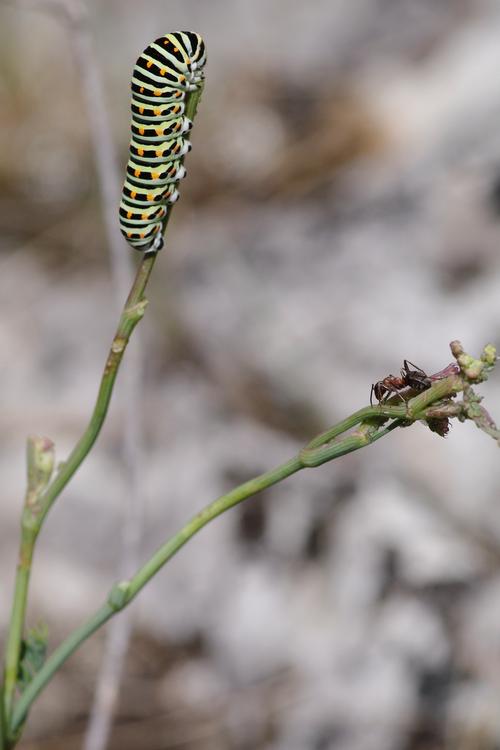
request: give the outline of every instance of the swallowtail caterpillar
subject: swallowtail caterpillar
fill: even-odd
[[[181,31],[168,34],[153,41],[139,57],[133,70],[131,86],[132,92],[131,108],[132,112],[130,151],[119,209],[120,229],[131,246],[143,252],[157,252],[163,245],[163,237],[173,204],[179,198],[178,183],[187,174],[182,161],[192,146],[185,135],[190,131],[204,84],[205,46],[201,37],[193,32]]]

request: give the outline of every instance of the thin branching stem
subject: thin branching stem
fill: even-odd
[[[460,377],[452,376],[435,383],[423,393],[400,405],[383,404],[362,409],[315,438],[293,458],[275,468],[244,483],[213,501],[193,517],[152,556],[130,580],[118,583],[111,590],[106,603],[85,623],[57,648],[23,693],[14,708],[12,719],[12,732],[19,732],[33,702],[58,669],[80,645],[102,625],[131,602],[144,587],[173,556],[208,523],[237,504],[305,468],[311,468],[371,444],[390,433],[397,427],[425,418],[427,408],[444,397],[453,395],[464,388]],[[357,425],[357,429],[340,439],[335,439]]]
[[[143,256],[134,281],[120,318],[117,330],[112,342],[104,370],[93,414],[85,431],[66,461],[61,464],[54,478],[30,505],[29,513],[23,512],[20,548],[8,636],[6,648],[3,690],[3,714],[5,721],[9,723],[15,694],[31,567],[35,543],[43,522],[53,503],[77,470],[91,449],[99,434],[106,416],[119,367],[132,332],[142,317],[146,306],[145,291],[157,254],[150,253]]]
[[[145,291],[157,254],[150,253],[145,255],[140,264],[132,287],[120,318],[119,324],[110,349],[104,370],[94,410],[87,428],[68,458],[60,467],[54,479],[40,499],[41,510],[40,519],[40,526],[55,500],[79,467],[89,452],[98,436],[107,413],[116,377],[127,345],[134,328],[144,315],[145,308],[147,303],[144,296]]]

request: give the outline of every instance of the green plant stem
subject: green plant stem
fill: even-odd
[[[30,706],[46,684],[65,661],[78,647],[81,643],[89,637],[111,617],[116,612],[107,602],[88,620],[71,634],[54,652],[31,682],[15,705],[11,720],[10,729],[12,738],[15,744],[15,737],[19,736]]]
[[[33,535],[28,537],[23,528],[22,535],[20,559],[17,566],[15,584],[15,592],[6,647],[3,696],[3,714],[7,719],[11,713],[17,679],[19,664],[19,659],[25,615],[32,559],[35,540]]]
[[[91,618],[72,634],[57,648],[22,694],[14,708],[11,725],[13,733],[19,731],[33,702],[57,670],[76,649],[98,628],[127,605],[173,556],[208,523],[226,511],[255,494],[285,479],[303,468],[311,468],[371,444],[404,423],[425,417],[425,409],[436,401],[461,389],[461,380],[456,376],[435,383],[431,388],[400,406],[386,404],[370,407],[360,410],[314,439],[292,459],[281,465],[244,483],[211,503],[194,516],[150,558],[129,581],[120,582],[113,587],[106,603]],[[359,429],[340,440],[333,439],[359,423]],[[380,424],[392,420],[386,427]]]
[[[12,718],[12,731],[17,732],[24,721],[32,703],[49,680],[66,659],[101,625],[126,606],[169,559],[206,524],[229,508],[262,490],[284,479],[302,468],[302,463],[297,457],[290,461],[241,485],[227,494],[217,499],[196,515],[153,556],[137,573],[131,580],[117,585],[111,591],[107,602],[85,623],[65,640],[50,657],[23,693],[15,706]]]
[[[126,594],[126,603],[132,600],[146,584],[179,550],[188,541],[207,524],[221,514],[250,497],[290,476],[304,467],[299,457],[295,457],[285,463],[240,485],[228,493],[218,498],[204,508],[188,521],[179,532],[166,542],[134,576],[128,583]]]
[[[3,702],[4,701],[0,700],[0,750],[6,750],[7,746],[6,744],[7,740],[7,728],[8,730],[7,724],[5,718]]]
[[[121,315],[118,327],[107,358],[94,410],[87,428],[68,458],[60,467],[54,479],[40,498],[41,511],[39,529],[53,503],[84,460],[98,437],[107,413],[115,381],[122,358],[134,328],[144,315],[146,304],[144,294],[157,254],[150,253],[145,255],[141,262],[135,279]]]
[[[304,465],[314,467],[338,457],[340,450],[344,451],[341,455],[363,446],[355,444],[353,448],[349,448],[349,439],[339,442],[335,442],[335,438],[358,424],[365,425],[368,429],[367,433],[361,428],[363,439],[368,444],[383,436],[397,427],[426,417],[426,410],[430,405],[448,395],[452,395],[463,389],[463,384],[460,376],[452,376],[435,382],[429,389],[398,406],[392,404],[397,402],[396,397],[383,404],[363,408],[314,438],[300,453]],[[393,423],[383,431],[373,432],[374,428],[388,419],[395,419]],[[370,427],[372,431],[370,437]]]
[[[31,567],[35,543],[43,522],[53,503],[77,470],[91,449],[99,434],[107,413],[117,373],[130,337],[135,327],[144,314],[146,303],[144,294],[157,254],[150,253],[143,256],[134,281],[120,318],[116,333],[113,339],[104,370],[93,413],[85,431],[68,458],[60,467],[54,478],[23,514],[20,549],[6,650],[3,690],[3,714],[6,722],[9,722],[13,703],[19,666],[20,650],[22,640]]]
[[[384,403],[373,406],[364,407],[317,436],[306,446],[306,450],[312,450],[329,442],[339,435],[363,421],[382,418],[392,418],[404,421],[408,419],[413,420],[418,419],[418,413],[437,400],[447,395],[456,393],[462,389],[462,380],[457,376],[451,376],[435,382],[433,386],[407,402],[402,402],[396,395]]]

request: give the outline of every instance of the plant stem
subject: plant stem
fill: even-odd
[[[6,746],[7,738],[6,740],[7,728],[7,724],[5,718],[3,700],[0,700],[0,750],[6,750]]]
[[[463,383],[458,375],[454,375],[436,382],[427,390],[399,406],[391,405],[397,401],[395,397],[382,404],[361,409],[314,438],[305,448],[301,450],[299,455],[306,466],[315,467],[346,453],[363,446],[354,441],[352,449],[349,437],[340,442],[332,442],[339,435],[358,424],[362,425],[358,433],[362,433],[367,444],[373,442],[402,424],[426,418],[425,410],[432,404],[447,395],[452,395],[463,388]],[[395,420],[391,425],[377,433],[374,429],[389,418]]]
[[[60,467],[54,478],[23,513],[20,549],[6,652],[6,659],[2,694],[4,719],[9,724],[16,686],[31,567],[35,543],[44,520],[53,503],[77,470],[91,449],[99,434],[106,416],[118,370],[131,334],[144,313],[146,302],[144,294],[156,257],[156,253],[150,253],[143,256],[134,281],[121,315],[105,366],[93,413],[85,431],[68,458]]]
[[[13,736],[18,736],[26,717],[31,704],[54,674],[66,660],[78,647],[81,643],[89,637],[116,612],[107,602],[88,620],[71,634],[54,652],[27,687],[16,704],[12,716],[10,730]]]
[[[14,708],[11,727],[15,733],[20,729],[33,702],[55,672],[78,647],[99,627],[130,603],[133,599],[151,579],[195,534],[216,517],[253,495],[285,479],[303,468],[311,468],[371,444],[386,435],[405,422],[425,418],[425,410],[429,405],[445,396],[455,392],[461,382],[459,377],[451,377],[437,382],[428,390],[400,406],[385,404],[362,409],[315,438],[293,458],[281,465],[242,484],[228,493],[219,497],[194,516],[151,557],[129,581],[120,582],[113,587],[106,603],[85,623],[59,646],[24,691]],[[359,423],[358,430],[333,443],[332,439]],[[385,427],[380,424],[390,419],[394,420]]]
[[[19,659],[25,615],[29,582],[34,545],[36,536],[27,536],[23,527],[20,556],[16,571],[15,592],[6,647],[3,695],[3,717],[8,718],[11,713],[19,666]]]
[[[90,619],[68,637],[52,654],[22,694],[14,708],[11,724],[12,732],[17,733],[21,727],[33,702],[56,671],[77,648],[104,623],[127,605],[168,560],[207,523],[231,507],[262,490],[282,480],[303,468],[302,462],[296,457],[272,470],[250,480],[212,502],[196,515],[156,553],[138,572],[130,581],[115,585],[109,594],[108,601]]]
[[[126,603],[132,600],[146,584],[176,553],[187,542],[203,527],[218,516],[246,499],[292,475],[304,467],[298,455],[283,464],[240,485],[228,493],[218,498],[204,508],[188,521],[179,532],[169,539],[149,560],[128,583],[126,594]]]
[[[321,446],[331,441],[336,437],[349,429],[362,422],[373,420],[383,421],[389,418],[398,419],[404,421],[408,419],[412,421],[419,418],[418,413],[437,400],[443,397],[457,392],[462,389],[462,382],[456,374],[435,382],[431,387],[407,402],[402,402],[396,395],[384,403],[373,406],[364,407],[333,426],[326,431],[318,435],[308,444],[304,450],[310,450]]]
[[[16,573],[14,601],[11,612],[11,618],[6,648],[3,693],[1,701],[4,720],[10,716],[17,681],[24,620],[33,553],[37,532],[38,517],[40,508],[39,499],[41,494],[47,486],[53,473],[54,461],[54,444],[47,438],[30,436],[27,442],[27,486],[22,513],[20,551]]]
[[[41,510],[39,528],[55,500],[79,467],[91,449],[99,434],[106,416],[119,366],[133,330],[144,314],[146,303],[144,292],[156,258],[156,254],[150,253],[144,256],[138,269],[137,274],[121,315],[118,327],[111,346],[104,370],[94,410],[87,428],[68,458],[60,467],[54,479],[40,498]]]

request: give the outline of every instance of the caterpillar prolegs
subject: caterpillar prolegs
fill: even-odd
[[[133,70],[131,86],[132,92],[131,108],[132,112],[130,151],[119,211],[121,231],[131,246],[141,251],[157,252],[163,245],[163,238],[172,205],[179,197],[177,186],[186,173],[182,161],[192,146],[185,136],[190,130],[203,87],[204,79],[203,67],[206,61],[205,46],[201,37],[193,32],[181,31],[168,34],[153,41],[139,57]]]

